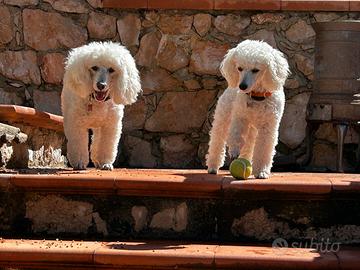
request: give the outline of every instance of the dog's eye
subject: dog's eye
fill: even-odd
[[[109,68],[108,71],[110,73],[112,73],[116,71],[112,68]]]
[[[243,70],[243,68],[239,67],[238,68],[238,69],[241,73]]]
[[[97,71],[98,69],[98,67],[96,66],[92,66],[91,68],[93,71]]]
[[[251,70],[253,74],[254,73],[258,73],[259,71],[260,70],[255,68]]]

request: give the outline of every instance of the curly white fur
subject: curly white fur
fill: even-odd
[[[252,161],[255,178],[269,178],[275,152],[275,147],[278,141],[278,129],[283,113],[285,101],[283,86],[289,73],[288,63],[283,54],[266,43],[261,41],[247,40],[238,44],[238,46],[228,51],[220,67],[222,75],[227,79],[228,87],[219,99],[216,107],[213,125],[210,134],[209,151],[207,157],[208,173],[217,173],[219,168],[223,165],[227,146],[232,157],[242,157]],[[248,94],[252,92],[271,93],[271,96],[266,97],[263,101],[255,100]]]
[[[90,152],[92,160],[97,168],[104,169],[112,169],[117,153],[117,147],[121,134],[124,105],[135,102],[141,89],[139,74],[134,59],[126,48],[117,43],[109,42],[93,42],[71,50],[67,58],[61,98],[64,121],[64,129],[67,140],[67,155],[71,166],[75,169],[85,169],[89,163],[88,140],[88,129],[92,130],[93,134]],[[96,98],[99,93],[99,98]]]

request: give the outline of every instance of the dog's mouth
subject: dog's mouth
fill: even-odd
[[[97,101],[101,102],[105,101],[108,95],[108,91],[95,91],[93,94],[94,99]]]
[[[252,92],[250,88],[248,89],[243,90],[243,89],[240,88],[240,91],[245,94],[247,94],[251,92]]]

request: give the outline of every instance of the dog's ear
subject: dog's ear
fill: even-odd
[[[220,66],[220,69],[221,73],[226,80],[228,84],[228,88],[237,88],[239,84],[240,77],[239,76],[239,72],[238,72],[234,57],[237,48],[233,48],[228,51],[223,60]]]
[[[84,59],[79,58],[75,48],[69,55],[66,61],[65,66],[65,72],[63,80],[63,87],[68,89],[72,91],[77,95],[83,98],[88,98],[90,89],[92,89],[90,74],[85,65]]]
[[[123,72],[118,76],[116,89],[114,89],[113,97],[114,103],[121,104],[125,105],[134,103],[137,99],[138,94],[141,92],[141,86],[139,72],[137,68],[134,60],[130,53],[126,49],[125,53],[122,54],[121,59],[118,63],[120,70]]]
[[[276,89],[283,86],[284,85],[286,80],[290,73],[289,68],[288,62],[283,53],[278,50],[273,50],[273,60],[269,62],[269,66],[270,64],[269,71],[270,74],[267,75],[271,76],[272,83],[274,87],[272,88]]]

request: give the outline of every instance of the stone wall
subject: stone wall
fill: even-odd
[[[360,19],[357,13],[287,12],[272,12],[266,13],[255,11],[248,12],[190,11],[150,11],[99,9],[96,0],[0,0],[0,102],[28,106],[60,115],[60,98],[64,59],[69,48],[76,47],[93,40],[110,40],[119,41],[131,51],[141,72],[143,92],[137,103],[126,108],[124,131],[120,146],[121,152],[117,162],[117,166],[154,167],[201,167],[207,150],[208,136],[216,101],[226,87],[226,83],[219,73],[219,64],[226,51],[245,39],[263,39],[286,54],[290,63],[292,75],[286,84],[287,105],[280,132],[279,155],[291,155],[294,160],[301,161],[304,155],[305,121],[306,106],[313,86],[314,31],[310,23],[321,21],[329,21],[343,19]],[[335,130],[330,126],[323,125],[317,135],[313,164],[333,168],[336,162],[330,158],[324,160],[324,156],[334,157],[335,147],[333,137]],[[353,144],[357,138],[351,129],[346,141]]]
[[[239,199],[237,196],[224,199],[194,199],[176,198],[132,197],[104,194],[92,195],[76,194],[78,195],[16,191],[10,189],[0,191],[0,232],[2,237],[9,238],[34,238],[85,239],[108,240],[113,241],[119,239],[163,239],[197,241],[232,241],[252,243],[269,243],[278,238],[305,243],[312,239],[317,242],[329,241],[341,244],[360,244],[360,215],[359,211],[360,203],[354,196],[335,200],[286,200],[286,204],[279,194],[279,200],[256,200],[257,197]]]

